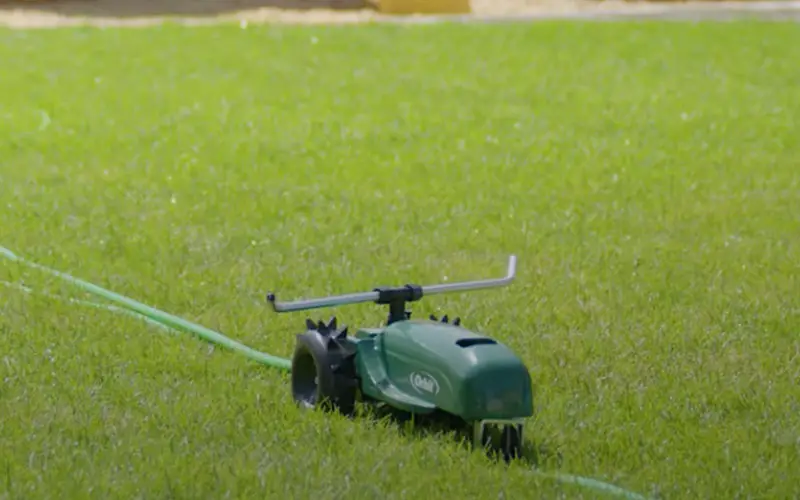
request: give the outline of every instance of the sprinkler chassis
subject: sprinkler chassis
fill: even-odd
[[[533,393],[531,377],[524,363],[506,346],[494,339],[463,328],[459,317],[450,322],[446,314],[440,321],[433,315],[427,320],[412,320],[406,305],[432,295],[509,286],[516,274],[516,257],[509,257],[507,273],[503,278],[423,286],[411,284],[398,287],[376,288],[368,292],[280,303],[271,292],[267,297],[275,312],[282,313],[369,302],[389,306],[386,324],[379,327],[360,327],[350,336],[346,326],[339,327],[335,316],[327,322],[306,319],[305,331],[297,335],[291,370],[292,392],[295,402],[302,407],[337,411],[346,415],[354,415],[356,400],[388,406],[411,415],[444,414],[461,422],[471,429],[472,444],[493,454],[500,453],[506,461],[519,457],[522,451],[524,420],[533,415]]]

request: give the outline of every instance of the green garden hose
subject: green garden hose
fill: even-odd
[[[42,271],[78,287],[95,296],[118,304],[119,307],[98,302],[67,299],[70,303],[78,304],[136,317],[166,330],[194,334],[205,340],[228,348],[264,365],[287,371],[291,371],[291,360],[260,352],[205,327],[146,305],[137,301],[61,272],[20,257],[5,247],[0,246],[0,256],[24,266]],[[618,496],[630,500],[647,500],[645,497],[613,485],[589,478],[557,473],[548,473],[535,468],[528,471],[534,475],[568,484],[575,484]],[[0,282],[0,284],[18,289],[26,293],[35,293],[33,289],[20,284]],[[60,297],[38,292],[42,295],[54,298]]]
[[[81,305],[125,315],[144,320],[151,325],[170,332],[176,331],[168,326],[136,312],[123,308],[112,305],[92,301],[66,298],[56,295],[34,290],[31,288],[21,284],[4,281],[0,281],[0,285],[18,290],[28,294],[35,294],[55,300],[64,300],[70,303]]]
[[[146,305],[132,299],[61,272],[24,259],[4,247],[0,246],[0,255],[23,265],[46,272],[80,288],[89,293],[118,304],[123,307],[151,320],[174,329],[192,333],[210,342],[224,346],[262,364],[290,371],[291,365],[291,360],[262,353],[210,329]]]

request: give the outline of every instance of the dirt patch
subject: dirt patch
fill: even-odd
[[[386,20],[388,17],[377,12],[371,0],[26,0],[0,0],[0,26],[19,28],[41,28],[74,25],[120,26],[145,26],[168,20],[194,24],[203,24],[229,20],[252,23],[274,22],[293,23],[353,23]],[[610,0],[472,0],[472,17],[501,16],[509,17],[520,16],[618,13],[628,15],[657,15],[665,11],[690,11],[700,8],[721,11],[741,9],[743,5],[768,4],[793,5],[797,2],[670,2],[662,3]]]

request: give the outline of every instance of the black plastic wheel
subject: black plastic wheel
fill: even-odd
[[[355,371],[354,352],[346,337],[346,328],[336,331],[335,318],[328,324],[307,322],[308,330],[304,333],[297,336],[297,343],[292,360],[291,381],[293,398],[298,405],[305,408],[320,408],[327,411],[337,411],[346,415],[352,415],[355,410],[356,395],[358,384]]]
[[[522,436],[522,425],[505,425],[501,434],[500,450],[503,456],[504,460],[508,461],[520,458],[522,455],[522,447],[523,443]]]
[[[522,425],[516,424],[504,424],[500,426],[494,424],[490,424],[485,426],[476,444],[485,450],[491,456],[502,456],[504,461],[508,462],[522,457],[523,446]]]

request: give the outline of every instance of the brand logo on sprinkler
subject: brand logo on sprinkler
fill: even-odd
[[[433,394],[437,394],[439,391],[439,385],[435,378],[429,374],[422,372],[413,372],[409,377],[412,386],[417,390],[421,392],[427,392]]]

